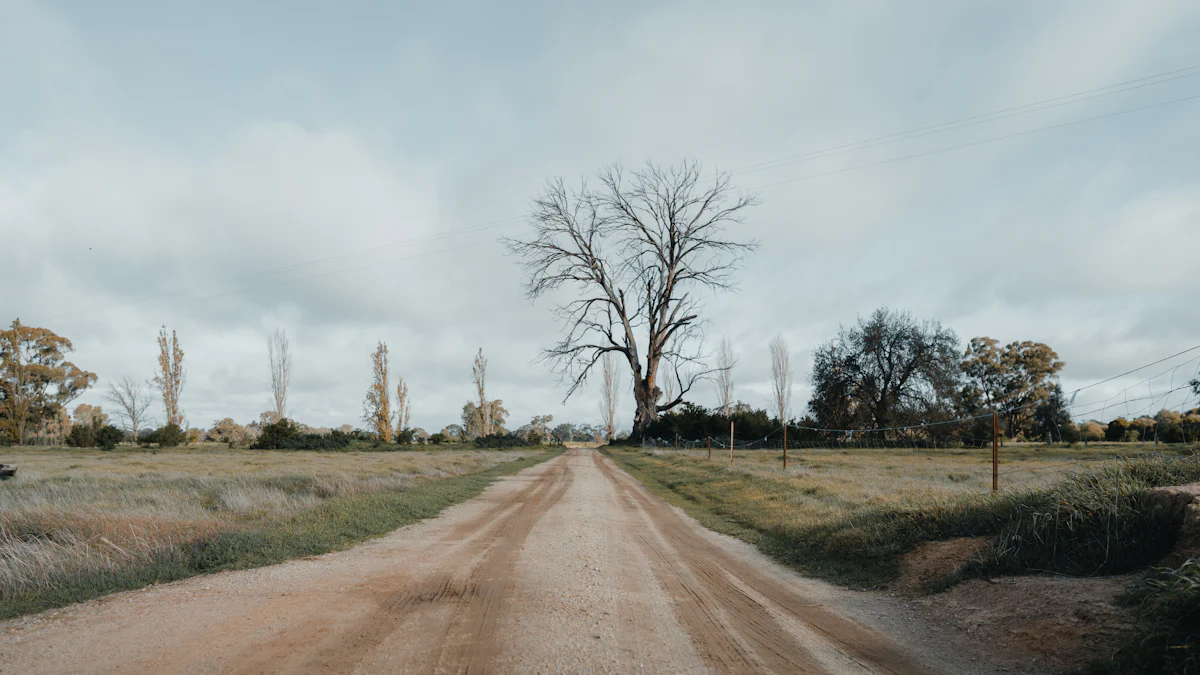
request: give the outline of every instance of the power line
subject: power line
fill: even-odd
[[[1125,393],[1135,388],[1164,376],[1168,373],[1172,373],[1172,382],[1171,386],[1173,387],[1174,372],[1186,365],[1196,361],[1200,361],[1200,355],[1165,370],[1158,374],[1154,375],[1121,390],[1104,400],[1102,407],[1098,409],[1104,411],[1108,406],[1108,402],[1120,394]],[[1070,408],[1088,405],[1096,405],[1096,402],[1071,404],[1066,407]],[[1190,388],[1186,384],[1184,387],[1174,388],[1167,392],[1167,396],[1176,391],[1183,389]],[[1094,410],[1087,413],[1074,413],[1073,416],[1087,414],[1091,414]],[[1124,404],[1129,400],[1122,400],[1120,403]],[[1155,397],[1151,391],[1151,398]],[[1144,399],[1131,399],[1134,400],[1146,400]]]
[[[1171,394],[1186,389],[1191,389],[1190,385],[1184,385],[1169,390],[1159,395],[1153,395],[1135,398],[1131,398],[1123,399],[1115,404],[1125,404],[1150,400],[1151,401],[1157,401],[1162,400]],[[1106,404],[1088,411],[1077,413],[1073,413],[1072,416],[1079,417],[1106,410],[1109,406]],[[1141,409],[1139,413],[1153,407],[1154,403],[1152,403]]]
[[[794,164],[912,139],[1032,113],[1177,80],[1200,75],[1200,64],[1124,82],[1013,107],[904,131],[791,156],[744,166],[733,170],[730,174],[737,175],[778,168]],[[1139,82],[1144,83],[1117,89],[1113,88]],[[1177,75],[1166,79],[1157,79],[1167,75]],[[1081,98],[1085,94],[1093,94]],[[1143,82],[1152,79],[1156,81]]]
[[[159,300],[202,289],[231,284],[241,281],[323,265],[343,260],[375,254],[382,251],[404,246],[484,231],[514,224],[525,218],[518,215],[471,226],[341,254],[292,264],[193,287],[172,290],[165,293],[148,296],[106,308],[80,310],[43,319],[48,322],[63,317],[100,312],[105,312],[154,300]],[[795,182],[908,160],[1042,132],[1165,106],[1200,98],[1200,94],[1107,114],[966,143],[838,169],[765,184],[750,189],[757,190]],[[956,121],[923,127],[913,131],[921,131],[1034,106],[1087,93],[1101,91],[1168,75],[1178,75],[1174,79],[1200,74],[1196,72],[1183,75],[1177,74],[1200,69],[1200,64],[1192,66],[1091,90],[1034,103],[961,119]],[[377,263],[335,271],[328,274],[356,271],[386,263]],[[838,147],[842,148],[876,141],[911,132],[902,132],[887,136]],[[282,281],[269,286],[281,285],[316,277],[301,277],[296,279]],[[778,163],[805,156],[801,155],[772,161]],[[751,165],[740,170],[747,171],[757,165]],[[1159,82],[1151,82],[1134,88]],[[445,250],[458,250],[457,247]],[[258,290],[254,288],[245,290]]]
[[[1069,393],[1073,395],[1079,392],[1126,376],[1144,369],[1164,362],[1190,352],[1200,349],[1200,345],[1195,346],[1159,360],[1139,367],[1121,374],[1076,389]]]
[[[1086,123],[1180,103],[1200,98],[1199,94],[1106,114],[1028,130],[916,153],[802,176],[761,185],[754,189],[762,189],[827,176],[934,155],[956,150],[988,144],[1000,141],[1068,127]]]

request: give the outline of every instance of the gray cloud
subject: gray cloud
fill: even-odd
[[[357,423],[374,343],[388,341],[394,371],[411,383],[416,424],[432,430],[454,421],[470,390],[470,358],[481,345],[492,361],[492,394],[504,400],[517,424],[545,411],[580,423],[598,419],[593,391],[560,405],[563,389],[535,359],[556,333],[548,303],[525,300],[519,270],[493,239],[523,231],[518,221],[456,235],[452,230],[519,216],[546,177],[577,177],[614,161],[701,159],[710,167],[732,169],[1187,66],[1200,9],[1180,3],[1011,3],[993,9],[950,2],[862,11],[848,5],[757,4],[735,9],[690,4],[555,6],[522,17],[446,10],[410,22],[382,9],[331,15],[293,12],[273,35],[270,54],[236,41],[211,54],[230,21],[272,25],[263,10],[213,7],[219,23],[60,11],[25,2],[0,3],[0,86],[20,103],[0,110],[0,235],[11,252],[0,271],[0,315],[49,326],[76,341],[76,361],[108,379],[151,376],[157,328],[178,329],[190,363],[184,405],[194,425],[229,416],[247,422],[268,406],[265,335],[284,326],[297,352],[294,414],[313,424]],[[1200,342],[1193,289],[1200,287],[1200,172],[1194,102],[869,168],[853,167],[1191,95],[1198,77],[945,133],[738,175],[738,186],[759,190],[763,199],[742,234],[764,244],[746,264],[738,292],[708,298],[710,343],[730,335],[739,355],[737,395],[758,406],[766,403],[769,338],[783,333],[806,374],[812,347],[882,303],[938,318],[967,339],[977,335],[1046,341],[1066,359],[1065,386],[1081,386]],[[1088,391],[1101,400],[1140,376]],[[802,410],[808,387],[801,373],[794,408]],[[494,30],[500,20],[521,28],[503,39]],[[142,37],[157,32],[174,38],[156,46]],[[700,387],[697,400],[712,403],[711,387]]]

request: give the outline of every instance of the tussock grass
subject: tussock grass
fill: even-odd
[[[210,454],[186,450],[149,455],[139,452],[38,451],[24,451],[17,480],[0,485],[0,618],[7,618],[123,590],[218,570],[246,568],[336,550],[440,512],[445,507],[476,495],[498,476],[517,471],[554,455],[535,451],[443,451],[358,455],[351,453],[269,453],[233,451]]]
[[[1200,672],[1200,561],[1190,559],[1177,569],[1161,568],[1151,570],[1131,585],[1126,595],[1121,600],[1136,607],[1142,623],[1140,632],[1133,640],[1117,649],[1111,657],[1094,661],[1078,671],[1079,675],[1158,675],[1166,673],[1189,675]]]

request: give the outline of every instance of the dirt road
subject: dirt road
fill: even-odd
[[[85,603],[40,617],[0,624],[0,673],[127,672],[471,672],[681,672],[894,673],[965,672],[970,669],[918,639],[890,637],[863,622],[873,611],[840,601],[850,595],[784,571],[744,545],[704,530],[592,450],[576,450],[499,482],[479,498],[453,508],[438,517],[350,550],[260,569],[201,577]]]

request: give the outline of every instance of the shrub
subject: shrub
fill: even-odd
[[[1133,640],[1116,651],[1112,658],[1095,661],[1080,671],[1091,675],[1186,673],[1200,672],[1200,561],[1190,559],[1177,569],[1164,568],[1154,569],[1131,584],[1126,594],[1118,600],[1135,607],[1141,621],[1141,630]]]
[[[399,445],[408,445],[412,443],[414,439],[414,431],[411,429],[405,429],[395,432],[394,438],[396,443]]]
[[[99,429],[95,434],[95,441],[96,445],[104,450],[113,450],[123,440],[124,434],[122,430],[112,425],[107,425]]]
[[[528,445],[526,441],[518,435],[510,433],[495,433],[485,436],[479,436],[474,441],[477,446],[483,448],[501,448],[522,447]]]
[[[254,444],[249,447],[253,449],[314,450],[329,450],[342,449],[348,446],[351,440],[351,434],[335,430],[328,434],[301,433],[298,426],[290,420],[285,418],[277,422],[264,426],[261,434]]]
[[[265,425],[259,437],[250,447],[254,449],[281,449],[285,447],[287,442],[301,435],[299,430],[290,419],[285,418],[276,422]]]
[[[177,424],[169,424],[159,429],[141,434],[138,440],[140,444],[144,447],[155,444],[161,447],[175,447],[182,444],[186,441],[186,434]]]
[[[450,442],[447,436],[441,432],[438,432],[431,435],[429,439],[429,442],[436,445]]]
[[[75,424],[71,429],[66,438],[66,444],[71,447],[84,448],[95,447],[95,432],[91,424]]]
[[[65,440],[68,446],[82,448],[99,447],[105,450],[112,450],[124,439],[124,433],[118,428],[111,425],[101,426],[97,424],[75,424]]]

